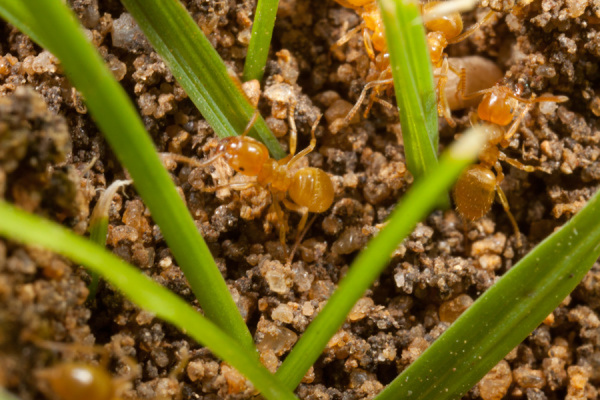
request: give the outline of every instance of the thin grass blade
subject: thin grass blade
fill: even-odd
[[[108,217],[110,205],[115,194],[121,188],[132,183],[130,180],[118,180],[114,182],[101,194],[99,199],[95,206],[90,219],[89,229],[90,235],[90,240],[94,243],[104,247],[107,239],[109,219]],[[96,294],[99,282],[99,276],[97,272],[90,271],[91,281],[88,287],[89,290],[88,301],[94,299]]]
[[[380,0],[379,4],[385,28],[385,33],[389,51],[395,90],[400,115],[407,167],[416,178],[429,174],[437,163],[438,129],[437,105],[433,83],[433,75],[423,28],[417,4],[409,0]]]
[[[2,18],[8,21],[21,31],[43,47],[51,51],[51,49],[45,41],[43,36],[38,35],[32,27],[34,25],[34,21],[25,5],[19,0],[0,0],[0,14]]]
[[[149,278],[135,268],[99,246],[75,234],[55,223],[27,213],[3,201],[0,201],[0,235],[31,245],[40,246],[63,255],[100,274],[138,306],[152,312],[158,317],[176,326],[199,343],[207,347],[219,357],[234,367],[251,381],[264,397],[275,400],[284,399],[297,399],[290,390],[285,388],[258,360],[256,356],[244,346],[197,312],[182,299]]]
[[[244,67],[243,80],[247,81],[255,79],[261,81],[263,76],[269,51],[274,26],[278,7],[278,0],[258,0],[251,36]]]
[[[458,399],[474,385],[507,354],[530,334],[560,303],[578,284],[600,255],[600,192],[598,192],[574,218],[546,239],[518,263],[482,296],[441,336],[410,366],[378,396],[377,400],[408,398],[416,400],[435,399]]]
[[[474,160],[485,141],[485,135],[478,129],[472,129],[466,133],[445,152],[439,163],[427,177],[417,182],[400,201],[390,216],[386,225],[369,243],[353,262],[345,277],[340,281],[337,289],[330,298],[324,308],[309,326],[299,341],[285,360],[276,374],[288,388],[295,388],[311,365],[315,362],[330,339],[340,327],[356,302],[387,266],[391,254],[413,229],[417,223],[422,220],[435,205],[439,197],[448,190],[463,169]]]
[[[120,0],[132,15],[154,48],[167,64],[175,77],[219,137],[231,136],[241,134],[254,112],[254,108],[249,102],[242,90],[239,80],[233,75],[229,74],[225,65],[216,51],[188,13],[177,0]],[[249,134],[265,144],[274,158],[283,158],[285,154],[267,126],[263,118],[259,117]]]
[[[253,340],[206,245],[162,164],[149,137],[145,131],[141,120],[131,102],[91,44],[86,39],[74,16],[61,0],[26,0],[21,3],[26,6],[32,22],[31,29],[47,43],[54,54],[61,62],[67,76],[84,96],[89,110],[116,154],[133,178],[136,188],[150,209],[153,218],[159,225],[163,234],[207,317],[238,340],[249,350],[254,349]]]

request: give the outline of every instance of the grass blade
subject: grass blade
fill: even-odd
[[[278,0],[258,0],[255,16],[252,29],[252,33],[244,67],[243,80],[247,81],[255,79],[262,80],[270,46],[274,26],[278,7]]]
[[[0,200],[0,235],[31,245],[38,245],[61,254],[97,272],[139,306],[154,313],[160,318],[175,325],[199,343],[209,348],[219,357],[237,369],[253,383],[263,396],[273,400],[297,398],[287,389],[258,361],[257,357],[240,343],[197,312],[182,299],[158,284],[136,269],[101,247],[73,233],[57,224],[25,212]]]
[[[254,112],[254,108],[249,102],[241,89],[239,82],[234,83],[219,55],[199,28],[180,3],[175,0],[121,0],[123,4],[132,15],[156,51],[163,58],[178,81],[219,137],[223,137],[241,134]],[[268,148],[273,157],[281,158],[286,155],[268,128],[263,118],[259,117],[249,134],[263,142]]]
[[[385,33],[389,51],[395,90],[400,115],[407,167],[416,178],[429,174],[437,163],[438,131],[437,103],[433,83],[433,75],[423,28],[417,4],[409,0],[380,0],[379,4],[385,28]]]
[[[238,340],[249,350],[254,348],[252,338],[206,245],[162,164],[149,137],[145,131],[141,120],[131,102],[93,47],[86,39],[74,16],[61,0],[27,0],[22,3],[26,6],[34,23],[31,27],[37,35],[43,37],[56,57],[60,60],[67,76],[84,96],[89,110],[119,159],[131,174],[136,188],[150,209],[153,218],[159,225],[163,234],[207,317]]]
[[[408,368],[387,387],[376,399],[383,400],[403,398],[420,399],[458,399],[474,385],[494,366],[544,320],[578,284],[600,255],[600,191],[574,218],[546,239],[518,263],[482,296]]]
[[[295,388],[306,372],[317,359],[330,339],[343,323],[356,302],[387,266],[390,256],[396,248],[412,230],[417,223],[422,220],[435,205],[438,198],[448,190],[463,169],[474,160],[485,141],[485,135],[477,129],[473,129],[465,134],[444,153],[440,162],[428,177],[417,182],[400,201],[390,216],[387,224],[357,257],[324,308],[310,325],[281,366],[276,375],[281,379],[288,388]]]
[[[32,27],[34,25],[34,21],[25,5],[19,0],[0,0],[0,14],[2,18],[10,22],[18,29],[43,47],[51,51],[43,36],[37,35],[35,31]]]
[[[108,227],[109,221],[108,214],[112,199],[118,190],[123,187],[132,183],[131,181],[125,180],[118,180],[114,182],[101,194],[99,199],[95,206],[91,216],[89,225],[90,239],[93,243],[100,245],[101,247],[105,247],[108,233]],[[88,287],[89,291],[88,300],[93,300],[96,294],[99,282],[99,276],[97,272],[90,271],[91,281]]]

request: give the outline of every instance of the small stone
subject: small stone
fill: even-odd
[[[293,321],[293,311],[291,307],[285,304],[281,304],[275,308],[270,316],[273,320],[288,324]]]
[[[480,395],[483,400],[499,400],[505,397],[512,382],[512,376],[509,364],[505,360],[501,360],[494,368],[484,376],[478,384],[478,387],[480,391]]]
[[[367,297],[362,297],[364,298],[359,299],[354,306],[348,315],[347,319],[351,322],[354,322],[365,318],[368,313],[374,306],[374,302],[371,298]]]
[[[540,370],[535,370],[528,367],[519,367],[513,371],[513,378],[516,383],[522,388],[535,388],[539,389],[543,388],[546,384],[544,373]]]
[[[462,294],[449,301],[444,302],[440,307],[438,313],[441,321],[451,323],[455,321],[465,310],[473,304],[473,299],[469,296],[465,294]]]

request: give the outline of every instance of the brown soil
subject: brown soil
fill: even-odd
[[[525,240],[523,248],[517,248],[509,220],[498,204],[480,221],[465,224],[453,210],[433,212],[396,251],[387,270],[364,296],[296,392],[303,399],[360,399],[372,397],[424,351],[468,305],[536,244],[578,211],[597,189],[600,178],[600,94],[596,94],[600,53],[600,3],[595,0],[537,0],[520,2],[490,0],[499,16],[468,40],[448,48],[451,56],[483,55],[505,70],[504,85],[525,88],[524,96],[546,92],[569,96],[570,101],[555,107],[533,107],[506,152],[525,163],[540,166],[547,172],[525,173],[505,165],[504,188]],[[291,267],[285,267],[273,217],[266,216],[270,199],[265,191],[203,193],[203,186],[227,181],[232,172],[222,164],[203,170],[180,166],[170,170],[256,339],[265,365],[274,371],[324,303],[354,257],[413,181],[406,169],[397,113],[376,104],[369,117],[331,134],[337,119],[356,101],[371,67],[359,34],[335,50],[329,50],[336,40],[361,21],[355,12],[328,1],[282,0],[259,108],[274,132],[287,148],[287,106],[291,98],[297,99],[296,116],[301,148],[307,145],[309,129],[317,114],[324,111],[326,120],[317,131],[318,147],[306,161],[330,173],[337,193],[333,207],[316,218]],[[103,345],[112,356],[111,371],[116,376],[131,375],[130,357],[140,368],[124,398],[251,399],[253,388],[233,370],[177,330],[132,305],[111,287],[102,283],[94,304],[85,303],[89,278],[84,270],[57,255],[1,240],[0,251],[0,383],[25,400],[44,397],[45,383],[35,378],[35,371],[70,359],[92,362],[96,357],[81,351],[51,351],[26,340],[33,335],[57,342]],[[84,235],[99,192],[112,182],[127,177],[90,118],[80,96],[63,76],[55,59],[9,25],[0,22],[0,196],[29,211],[48,217]],[[572,295],[464,398],[597,399],[600,382],[600,264],[596,265]],[[159,150],[203,158],[215,145],[216,137],[161,60],[148,45],[117,1],[69,0],[100,52],[135,102]],[[131,187],[113,198],[107,247],[168,288],[196,305],[188,286],[143,203]],[[255,2],[183,0],[185,5],[232,70],[242,71]],[[441,121],[441,141],[443,146],[468,125],[468,110],[455,112],[460,125],[454,130]],[[186,351],[191,359],[177,380],[171,373]],[[486,12],[479,10],[465,16],[467,26]],[[292,237],[299,216],[291,214]]]

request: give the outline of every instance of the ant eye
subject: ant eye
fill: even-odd
[[[239,171],[241,172],[245,171],[245,168],[243,167],[239,167]]]

